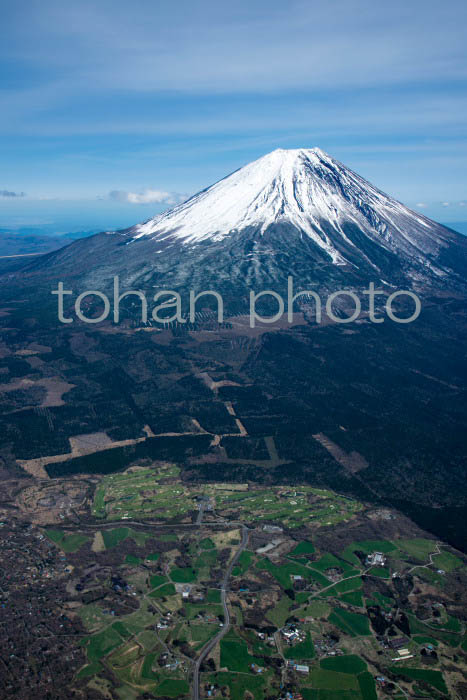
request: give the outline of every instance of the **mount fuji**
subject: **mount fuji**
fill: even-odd
[[[326,291],[338,286],[357,287],[373,282],[390,286],[401,285],[418,290],[464,290],[467,267],[467,238],[409,209],[318,148],[286,150],[278,149],[241,168],[172,209],[126,230],[97,234],[37,260],[21,271],[21,277],[61,276],[64,280],[80,278],[80,283],[90,289],[103,289],[110,286],[113,275],[119,275],[122,284],[143,287],[214,289],[235,297],[253,287],[275,285],[279,292],[290,274],[299,284],[318,285]]]
[[[276,150],[231,174],[171,210],[125,230],[104,232],[74,242],[59,250],[4,267],[0,279],[0,373],[9,389],[0,412],[0,463],[17,470],[16,461],[69,453],[71,437],[104,435],[124,446],[67,461],[55,475],[120,469],[144,459],[179,464],[186,479],[274,483],[307,483],[396,508],[455,545],[465,547],[467,533],[466,442],[467,238],[412,211],[319,149]],[[328,320],[318,324],[315,304],[297,302],[293,319],[252,327],[249,322],[250,292],[275,291],[285,299],[290,275],[294,292],[313,291],[322,299],[336,291],[364,292],[371,281],[388,296],[397,290],[414,291],[423,303],[415,323],[396,324],[376,310],[381,321],[373,324],[364,312],[350,327]],[[185,302],[188,292],[216,291],[224,298],[225,322],[219,324],[209,298],[201,299],[193,322],[142,320],[142,300],[129,294],[118,325],[110,314],[101,325],[80,323],[74,302],[83,295],[83,313],[88,320],[102,315],[102,299],[86,290],[100,291],[113,299],[113,281],[118,274],[120,293],[142,290],[152,308],[153,295],[163,290],[177,291]],[[71,293],[63,299],[69,323],[58,322],[56,297],[51,294],[61,280]],[[257,313],[272,317],[277,311],[276,298],[264,294],[259,301],[273,300]],[[334,311],[348,318],[355,309],[343,304]],[[409,303],[398,316],[408,318],[414,311]]]

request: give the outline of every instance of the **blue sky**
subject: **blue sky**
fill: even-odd
[[[467,64],[465,34],[467,4],[459,0],[374,2],[367,0],[308,1],[242,0],[238,2],[139,0],[130,3],[119,0],[19,0],[3,5],[0,38],[1,107],[0,112],[0,226],[42,225],[61,230],[122,227],[146,218],[276,147],[321,147],[385,191],[436,220],[467,221]]]

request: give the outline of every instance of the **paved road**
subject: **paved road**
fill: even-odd
[[[201,664],[217,644],[228,631],[230,627],[230,612],[227,603],[227,593],[231,574],[233,569],[241,554],[245,549],[248,543],[249,530],[246,526],[242,524],[242,541],[236,553],[227,569],[221,585],[221,601],[224,613],[224,625],[214,637],[208,641],[202,650],[194,666],[192,692],[192,700],[199,700],[199,676]]]
[[[413,571],[418,568],[428,568],[433,565],[435,565],[433,561],[433,557],[438,555],[442,553],[441,552],[440,547],[444,546],[444,547],[448,546],[440,542],[436,542],[435,545],[435,551],[430,554],[429,555],[429,561],[427,564],[423,565],[416,565],[411,568],[407,573],[409,574]]]
[[[128,527],[156,528],[161,531],[188,530],[199,526],[196,521],[191,523],[166,525],[158,521],[153,521],[149,520],[141,521],[126,519],[89,523],[81,522],[71,525],[61,524],[60,528],[66,531],[81,532],[100,530],[109,528]],[[225,526],[242,527],[243,523],[238,521],[219,520],[215,521],[203,522],[203,527],[221,528],[225,529]]]
[[[200,526],[202,522],[205,509],[206,509],[210,502],[210,499],[207,497],[202,497],[202,500],[199,502],[198,507],[199,508],[197,517],[196,521],[196,525]]]

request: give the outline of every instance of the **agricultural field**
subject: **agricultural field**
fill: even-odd
[[[68,535],[63,531],[50,528],[44,531],[48,538],[54,542],[65,552],[71,553],[77,551],[87,542],[89,538],[81,534],[74,534]]]
[[[157,697],[189,699],[193,686],[193,674],[198,672],[200,699],[225,697],[238,700],[286,699],[285,692],[300,693],[304,700],[382,700],[387,697],[424,695],[437,699],[448,698],[458,681],[452,669],[461,664],[467,674],[467,629],[462,602],[467,585],[467,570],[461,554],[409,528],[399,533],[397,519],[389,537],[374,519],[366,517],[365,505],[327,490],[303,486],[256,487],[250,484],[214,483],[192,484],[181,480],[178,467],[165,463],[156,467],[133,468],[97,479],[89,514],[78,525],[44,526],[41,535],[48,546],[57,549],[63,586],[62,610],[81,627],[75,647],[80,658],[74,672],[74,687],[85,693],[122,700]],[[398,661],[398,652],[390,642],[400,637],[409,651],[407,660]],[[196,663],[201,655],[203,660],[196,672]]]

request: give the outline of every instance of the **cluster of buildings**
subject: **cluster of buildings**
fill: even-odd
[[[0,606],[1,610],[0,643],[2,662],[1,681],[2,697],[14,697],[20,700],[28,700],[32,697],[45,697],[53,690],[57,694],[69,687],[76,669],[83,665],[84,651],[76,645],[76,638],[83,635],[81,621],[64,614],[68,563],[64,554],[34,526],[9,517],[8,526],[0,526],[0,545],[2,553],[2,573],[0,583]]]
[[[328,579],[333,582],[338,582],[342,577],[342,572],[343,571],[338,568],[334,567],[331,568],[326,570],[325,574]]]
[[[381,646],[385,649],[390,649],[396,651],[405,647],[410,641],[407,637],[403,636],[389,639],[388,637],[378,636],[377,638]]]
[[[195,620],[208,624],[219,624],[219,618],[215,615],[211,613],[199,613]]]
[[[408,646],[410,642],[409,638],[403,636],[395,638],[379,637],[377,638],[381,646],[386,649],[396,653],[391,659],[394,662],[413,658],[413,655],[409,649]]]
[[[289,645],[293,645],[297,643],[305,641],[306,637],[306,633],[291,622],[284,627],[280,631],[281,636]]]
[[[205,696],[209,698],[217,697],[221,696],[222,697],[227,697],[229,691],[224,687],[220,687],[216,684],[211,684],[209,683],[204,686]]]
[[[189,600],[196,603],[200,603],[204,602],[205,594],[201,591],[197,590],[190,584],[181,584],[177,583],[175,586],[177,592],[182,594],[182,600]]]
[[[317,656],[332,656],[343,655],[344,652],[340,649],[336,648],[337,640],[329,636],[325,636],[327,637],[316,639],[314,641],[314,646]]]
[[[267,634],[263,632],[257,631],[256,633],[259,639],[264,642],[270,646],[275,646],[275,641],[274,636],[270,635],[267,635]]]
[[[167,612],[164,616],[160,618],[159,622],[156,625],[156,629],[162,630],[166,629],[171,625],[172,621],[172,614],[171,612]]]
[[[152,669],[156,673],[159,669],[160,666],[170,671],[174,671],[179,669],[186,670],[186,664],[177,659],[172,655],[165,651],[159,658],[156,663],[153,664]]]
[[[379,552],[375,552],[370,554],[366,557],[366,562],[364,563],[368,566],[384,566],[386,562],[386,558],[383,553]]]
[[[295,692],[287,691],[282,695],[280,696],[279,700],[303,700],[303,695],[299,692]]]
[[[391,659],[393,662],[413,658],[413,653],[412,655],[408,648],[402,648],[397,650],[396,656]]]
[[[296,671],[297,673],[308,674],[310,670],[309,666],[305,664],[300,664],[293,660],[289,660],[287,663],[287,668],[290,670]]]

